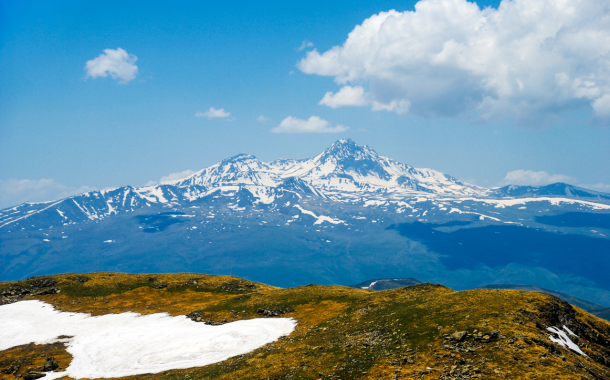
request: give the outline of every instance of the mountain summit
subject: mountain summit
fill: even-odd
[[[464,183],[452,177],[430,169],[417,169],[379,155],[371,147],[359,145],[349,138],[337,141],[320,154],[310,159],[283,159],[265,163],[250,155],[241,154],[222,161],[208,168],[202,170],[185,179],[165,182],[162,184],[180,187],[194,186],[217,187],[238,185],[245,186],[279,187],[286,179],[293,177],[301,180],[316,189],[319,194],[336,195],[340,192],[346,195],[366,196],[370,193],[396,193],[404,196],[422,193],[450,196],[485,196],[489,190]]]

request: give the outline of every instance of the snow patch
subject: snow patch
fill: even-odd
[[[334,218],[333,218],[326,216],[318,216],[314,213],[308,210],[303,209],[299,204],[293,206],[297,208],[303,213],[309,215],[317,219],[314,223],[314,225],[321,224],[324,222],[328,222],[334,224],[338,224],[342,223],[348,225],[345,221]]]
[[[365,289],[367,290],[369,289],[377,283],[377,281],[373,281],[373,282],[368,285],[370,286],[362,287],[360,288]]]
[[[486,218],[496,221],[501,222],[501,220],[497,218],[478,213],[474,212],[467,211],[463,211],[459,209],[455,208],[451,208],[451,209],[448,214],[454,213],[465,214],[472,214],[479,215],[479,219],[482,220],[483,220]]]
[[[74,358],[64,372],[47,373],[45,379],[49,380],[65,376],[77,379],[86,378],[110,378],[162,372],[167,370],[199,367],[223,361],[234,356],[248,353],[293,332],[297,322],[291,318],[263,318],[238,321],[218,326],[211,326],[191,321],[184,316],[173,317],[165,313],[142,315],[131,312],[92,317],[88,314],[55,311],[52,305],[36,300],[31,300],[0,306],[0,351],[28,343],[47,344],[62,341],[67,345],[67,350]],[[56,338],[61,335],[73,337],[65,340]]]
[[[495,204],[495,208],[502,208],[508,206],[525,205],[529,202],[540,202],[547,201],[553,206],[559,206],[563,203],[572,204],[578,204],[583,206],[587,206],[594,210],[606,210],[610,209],[610,205],[574,199],[562,198],[540,197],[535,198],[527,198],[505,199],[488,199],[466,198],[461,198],[462,201],[470,201],[481,202],[491,204]],[[452,199],[446,199],[449,201]]]
[[[580,354],[580,355],[587,356],[568,336],[564,331],[559,329],[555,327],[548,327],[547,330],[552,332],[556,334],[559,338],[556,338],[551,335],[549,337],[550,340],[559,345],[565,348],[567,348]],[[565,326],[562,327],[571,335],[577,336],[572,332]]]

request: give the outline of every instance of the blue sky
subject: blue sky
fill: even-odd
[[[482,186],[499,186],[511,181],[520,184],[542,184],[560,180],[610,192],[610,81],[609,46],[590,41],[591,32],[604,38],[610,36],[610,25],[601,16],[610,14],[603,1],[585,0],[568,19],[562,9],[549,9],[549,0],[479,2],[477,6],[464,0],[425,0],[417,4],[413,1],[261,2],[85,2],[0,1],[0,208],[26,201],[48,200],[83,190],[129,185],[140,186],[173,173],[200,169],[238,153],[250,153],[262,159],[313,157],[337,139],[348,137],[374,148],[378,153],[417,167],[430,167]],[[538,8],[538,19],[526,20],[529,8]],[[492,48],[480,44],[491,37],[497,42]],[[483,32],[476,23],[484,19]],[[374,20],[384,21],[377,30]],[[530,25],[544,25],[534,31]]]

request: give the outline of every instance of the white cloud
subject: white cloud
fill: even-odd
[[[257,117],[257,121],[260,122],[266,122],[271,120],[267,117],[263,115],[261,115]]]
[[[351,31],[344,43],[325,52],[311,51],[297,65],[304,73],[335,77],[337,84],[368,87],[369,100],[384,105],[403,102],[409,105],[409,112],[422,116],[455,116],[465,113],[476,113],[481,121],[510,118],[524,124],[553,119],[562,112],[589,107],[597,117],[610,117],[610,7],[602,0],[503,0],[498,9],[490,8],[480,9],[476,4],[462,0],[421,0],[415,6],[415,11],[398,12],[394,10],[373,15]],[[332,92],[324,103],[332,104]],[[404,112],[404,107],[393,107],[394,111]]]
[[[172,173],[166,176],[161,177],[159,181],[153,181],[151,180],[147,182],[144,186],[153,186],[169,181],[174,181],[184,179],[196,173],[196,171],[188,170],[184,170],[186,171]]]
[[[371,105],[373,111],[393,111],[399,114],[408,113],[411,104],[410,101],[403,99],[390,101],[387,105],[376,100],[373,100],[371,95],[365,92],[364,88],[360,86],[343,86],[337,93],[327,92],[318,104],[327,106],[332,108],[336,108],[346,106],[360,106]]]
[[[370,101],[365,93],[364,88],[360,86],[343,86],[337,93],[327,92],[319,103],[321,105],[325,105],[332,108],[336,108],[344,106],[361,106],[368,105]]]
[[[289,116],[283,120],[278,126],[271,129],[271,132],[278,133],[335,133],[344,132],[350,128],[339,124],[338,126],[331,127],[329,122],[317,116],[311,116],[309,119],[305,120]]]
[[[530,170],[516,170],[514,171],[508,172],[504,180],[506,184],[520,185],[539,186],[560,182],[568,183],[574,180],[572,177],[560,174],[551,175],[544,171],[535,172]]]
[[[411,103],[407,100],[402,99],[400,100],[392,100],[389,104],[385,104],[375,101],[372,102],[372,111],[381,111],[383,110],[388,111],[394,111],[399,114],[408,113]]]
[[[10,179],[6,180],[0,180],[0,209],[20,204],[26,202],[39,202],[57,200],[73,195],[89,191],[95,190],[94,188],[83,186],[77,188],[64,185],[52,179],[42,179],[38,180],[24,179]]]
[[[303,49],[309,48],[314,46],[313,42],[306,40],[304,40],[301,45],[297,50],[300,51],[305,50]]]
[[[600,116],[601,117],[610,117],[610,94],[606,94],[601,97],[595,100],[592,104],[592,106],[595,111],[596,115]]]
[[[161,184],[162,182],[178,180],[186,178],[196,173],[196,171],[188,170],[184,170],[186,171],[172,173],[166,176],[163,176],[160,180]]]
[[[106,49],[98,57],[88,61],[86,63],[85,69],[88,77],[96,78],[99,77],[106,77],[109,75],[114,79],[119,79],[119,84],[125,84],[134,79],[138,72],[138,68],[134,63],[138,60],[135,55],[129,54],[122,48],[115,49]]]
[[[194,115],[197,117],[205,117],[209,119],[218,118],[226,118],[230,116],[230,112],[226,112],[223,108],[217,109],[213,107],[209,107],[211,108],[208,111],[204,112],[198,112]]]

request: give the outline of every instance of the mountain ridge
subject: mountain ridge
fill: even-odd
[[[567,196],[561,187],[549,188],[550,194],[534,194],[527,190],[523,196],[493,196],[489,189],[478,188],[431,169],[417,169],[377,155],[371,148],[360,146],[349,140],[340,141],[312,158],[263,162],[250,155],[238,155],[201,170],[188,178],[139,188],[130,186],[91,192],[46,203],[27,203],[0,211],[0,279],[20,279],[35,275],[84,271],[169,272],[196,270],[205,273],[236,275],[252,280],[285,287],[309,284],[356,284],[364,278],[412,278],[443,284],[461,290],[495,282],[528,283],[610,306],[610,283],[604,258],[610,249],[610,201],[604,198]],[[587,260],[580,258],[585,251]]]
[[[106,190],[92,191],[58,200],[45,202],[28,202],[0,210],[0,229],[18,220],[27,219],[60,204],[67,210],[56,209],[61,219],[54,218],[60,223],[66,223],[66,211],[70,214],[70,221],[97,220],[122,211],[129,212],[151,203],[164,204],[170,208],[173,203],[188,202],[207,196],[216,191],[227,192],[244,190],[250,192],[255,199],[253,203],[269,204],[286,192],[303,192],[345,203],[363,204],[374,207],[385,204],[394,204],[396,210],[406,211],[410,207],[400,200],[422,197],[445,197],[457,199],[471,197],[482,199],[524,198],[530,196],[566,197],[570,199],[591,198],[602,201],[610,200],[610,194],[595,192],[561,183],[538,187],[512,185],[499,188],[483,188],[465,183],[449,175],[430,169],[418,169],[379,155],[369,147],[359,145],[349,138],[336,142],[320,154],[310,159],[281,159],[265,163],[248,154],[238,154],[199,171],[184,179],[165,181],[155,185],[140,187],[127,186]],[[95,198],[105,200],[93,206],[91,200]]]

